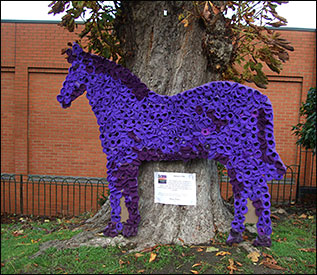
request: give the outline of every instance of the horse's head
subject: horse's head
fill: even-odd
[[[66,53],[68,56],[67,61],[73,65],[69,68],[69,72],[63,84],[63,88],[61,89],[60,93],[57,97],[57,101],[60,102],[62,107],[66,108],[71,106],[71,102],[75,100],[76,98],[84,93],[86,89],[86,85],[88,81],[87,77],[89,74],[89,64],[87,56],[88,54],[84,52],[78,44],[74,43],[72,49],[67,49]]]

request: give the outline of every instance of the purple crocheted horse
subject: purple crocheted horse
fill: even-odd
[[[152,91],[127,69],[109,60],[83,51],[78,44],[74,44],[72,48],[67,50],[68,60],[72,65],[57,99],[63,108],[70,107],[72,101],[85,92],[100,127],[100,137],[103,151],[107,156],[108,181],[110,194],[109,198],[112,209],[111,220],[104,231],[104,235],[113,237],[120,233],[127,237],[136,235],[140,217],[138,206],[139,197],[137,179],[139,167],[142,161],[183,160],[202,158],[214,159],[225,165],[233,188],[235,213],[227,243],[229,244],[241,242],[244,229],[244,216],[247,212],[247,197],[252,201],[259,219],[257,225],[258,236],[254,242],[255,246],[271,246],[270,235],[272,231],[270,215],[270,195],[266,182],[273,179],[281,180],[286,170],[276,150],[273,132],[273,110],[268,98],[256,90],[234,82],[221,81],[211,82],[172,96],[162,96]],[[120,200],[123,195],[130,216],[126,222],[121,222],[121,213]]]

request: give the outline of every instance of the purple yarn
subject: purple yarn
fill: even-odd
[[[136,235],[141,217],[138,210],[139,197],[137,183],[138,169],[142,161],[185,160],[207,158],[216,160],[227,166],[235,198],[235,216],[227,243],[231,244],[242,240],[244,215],[248,210],[246,206],[248,197],[252,200],[258,216],[265,219],[258,224],[259,238],[255,241],[255,245],[270,245],[271,224],[269,215],[270,201],[266,180],[279,179],[285,174],[286,169],[275,149],[273,130],[273,111],[269,99],[258,91],[249,87],[234,82],[218,81],[208,83],[172,96],[162,96],[152,91],[127,69],[107,59],[84,52],[78,44],[74,43],[73,48],[66,51],[68,62],[72,64],[57,100],[63,108],[68,108],[74,100],[85,92],[99,125],[101,144],[108,160],[107,164],[111,211],[111,220],[103,234],[114,237],[120,233],[127,237]],[[120,200],[123,195],[130,216],[126,222],[121,223],[121,213]]]

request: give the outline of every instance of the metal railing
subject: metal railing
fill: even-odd
[[[297,180],[299,176],[299,165],[289,165],[291,166],[286,166],[287,170],[285,175],[282,180],[276,181],[278,180],[273,180],[268,182],[269,191],[271,195],[271,203],[280,204],[290,204],[296,200],[296,190]],[[219,175],[220,189],[222,196],[225,200],[230,200],[233,194],[232,189],[230,182],[230,178],[228,177],[226,172],[223,172],[223,175]]]
[[[300,146],[299,163],[299,171],[300,177],[298,178],[296,201],[301,198],[304,194],[315,194],[315,196],[317,192],[316,183],[316,149],[314,150],[308,150],[301,147]]]
[[[49,216],[75,216],[87,212],[96,212],[100,207],[98,202],[103,196],[107,196],[108,188],[108,184],[105,178],[72,177],[37,175],[27,175],[5,174],[1,174],[1,213],[13,213],[17,214]]]
[[[87,212],[96,212],[100,207],[99,200],[107,196],[108,192],[108,184],[105,178],[74,177],[62,176],[31,175],[1,174],[1,213],[11,213],[28,215],[51,216],[75,216]],[[278,204],[289,204],[295,201],[299,174],[299,166],[295,165],[287,166],[287,172],[283,179],[279,181],[272,181],[268,182],[269,189],[271,194],[271,202]],[[225,200],[229,200],[232,196],[232,188],[227,175],[225,174],[219,176],[220,189],[222,196]]]

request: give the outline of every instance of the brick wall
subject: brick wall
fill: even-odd
[[[56,99],[66,75],[69,65],[60,53],[62,48],[67,47],[67,43],[76,40],[76,34],[68,32],[55,24],[49,23],[1,22],[1,172],[11,173],[105,177],[105,171],[106,157],[103,153],[99,139],[99,132],[95,117],[85,96],[78,98],[69,109],[62,109]],[[268,71],[270,83],[267,90],[259,90],[267,95],[273,104],[276,142],[278,151],[286,165],[296,164],[298,156],[298,150],[295,144],[296,138],[291,132],[291,127],[297,123],[299,119],[298,112],[300,104],[305,98],[309,88],[316,85],[316,40],[315,31],[293,30],[281,30],[283,37],[291,41],[296,51],[290,53],[290,61],[285,64],[282,73],[278,75]]]

